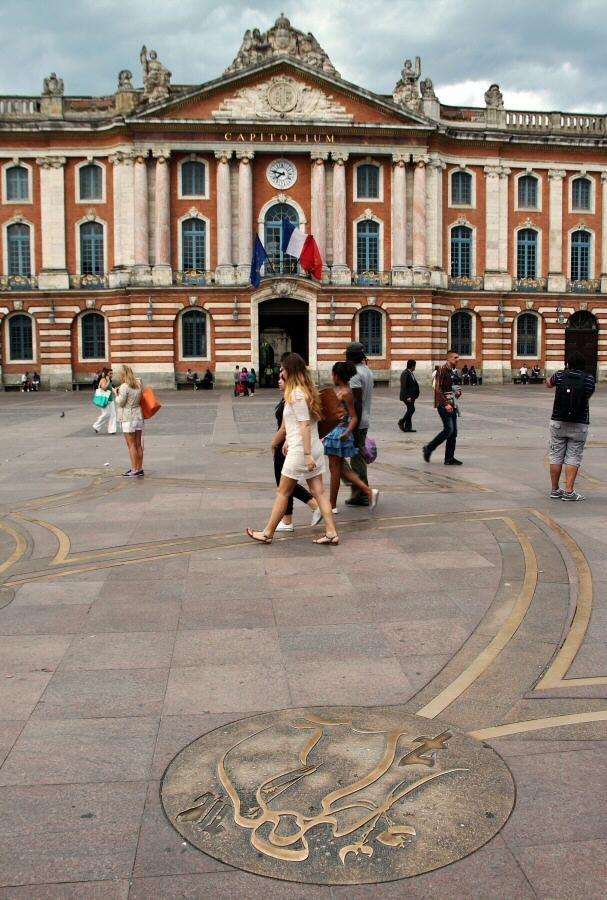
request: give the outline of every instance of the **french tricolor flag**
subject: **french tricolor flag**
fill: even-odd
[[[320,251],[314,237],[303,232],[287,218],[283,218],[281,229],[281,251],[297,258],[304,271],[313,275],[317,280],[321,281],[323,262]]]

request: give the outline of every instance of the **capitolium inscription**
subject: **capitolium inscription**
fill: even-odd
[[[372,883],[408,877],[454,862],[479,848],[498,832],[513,809],[515,790],[509,770],[496,752],[450,726],[411,715],[398,708],[331,708],[272,712],[231,723],[199,738],[178,754],[165,772],[161,790],[164,809],[172,824],[191,844],[225,863],[258,874],[291,881],[324,884]]]

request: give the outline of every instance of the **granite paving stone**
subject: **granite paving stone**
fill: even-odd
[[[56,884],[23,885],[18,887],[0,888],[0,900],[30,900],[34,897],[46,900],[127,900],[129,891],[129,881],[125,879],[119,880],[77,882]]]
[[[35,716],[42,718],[92,718],[160,715],[167,681],[167,669],[106,669],[102,670],[84,670],[62,671],[54,675],[35,711]]]
[[[68,651],[63,658],[60,669],[64,670],[81,669],[130,669],[167,668],[170,664],[175,638],[173,632],[129,632],[125,634],[106,632],[99,634],[91,634],[81,635],[74,638]]]
[[[221,665],[204,665],[188,667],[173,667],[170,674],[163,711],[163,715],[180,715],[276,709],[292,705],[286,675],[283,667],[270,660],[254,665],[225,664]]]

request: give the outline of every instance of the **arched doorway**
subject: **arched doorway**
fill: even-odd
[[[281,356],[286,352],[298,352],[308,363],[309,359],[309,317],[308,304],[302,301],[290,298],[278,298],[265,301],[259,304],[258,312],[259,322],[259,378],[261,386],[273,387],[277,385],[278,368]]]
[[[596,317],[588,311],[580,311],[573,314],[568,320],[565,335],[565,357],[572,351],[578,351],[582,353],[586,362],[586,370],[596,376],[598,360],[598,325]]]

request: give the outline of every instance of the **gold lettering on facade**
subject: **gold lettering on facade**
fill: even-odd
[[[249,141],[250,142],[263,142],[266,140],[273,143],[277,140],[283,143],[291,143],[295,144],[302,143],[335,143],[335,136],[332,134],[311,134],[307,132],[302,134],[298,133],[291,134],[283,133],[277,134],[260,132],[238,133],[235,139],[232,132],[226,132],[224,135],[224,141],[231,141],[235,140],[239,142]]]
[[[225,132],[224,138],[226,141],[230,141],[232,138],[232,134],[231,132],[227,132],[226,134]]]
[[[246,141],[245,140],[244,134],[240,133],[239,133],[237,137],[237,141],[242,142]]]

